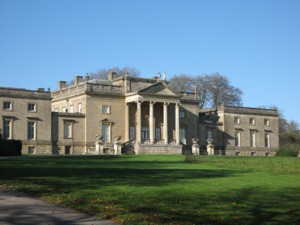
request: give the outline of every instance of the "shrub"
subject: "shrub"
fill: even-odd
[[[0,156],[20,156],[22,153],[22,142],[19,140],[2,140],[4,139],[0,140]]]
[[[283,148],[284,149],[280,149],[277,151],[275,156],[284,156],[295,157],[299,154],[298,153],[296,150]]]

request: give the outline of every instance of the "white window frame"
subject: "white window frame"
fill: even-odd
[[[136,128],[134,126],[130,126],[129,131],[129,137],[130,141],[131,139],[135,139],[136,137]]]
[[[179,113],[179,117],[180,119],[184,119],[185,117],[185,111],[184,110],[180,110]]]
[[[37,112],[37,105],[34,103],[28,103],[27,107],[27,111],[30,112]]]
[[[241,120],[239,116],[235,116],[234,119],[234,124],[240,124],[241,122]]]
[[[102,105],[102,114],[110,114],[111,113],[111,109],[109,105]]]
[[[109,123],[103,123],[102,125],[101,123],[101,128],[102,138],[103,142],[107,142],[105,143],[111,142],[111,124]]]
[[[235,130],[234,139],[235,143],[234,144],[235,147],[241,147],[241,132],[239,130]]]
[[[253,117],[249,118],[249,124],[251,125],[255,125],[256,123],[255,119],[256,118]]]
[[[27,139],[30,140],[36,140],[36,121],[33,121],[31,120],[27,122]]]
[[[10,101],[3,101],[3,110],[10,111],[14,110],[13,109],[13,103]]]
[[[270,119],[266,118],[264,120],[264,125],[266,126],[270,126]]]
[[[141,130],[141,138],[145,140],[149,139],[149,127],[142,127]]]
[[[2,131],[3,139],[12,139],[12,119],[10,119],[4,118],[3,121]]]
[[[74,111],[74,106],[72,104],[70,107],[70,113],[73,113]]]
[[[82,104],[80,102],[78,105],[78,113],[82,113]]]
[[[73,138],[73,121],[66,121],[68,120],[64,121],[64,126],[63,130],[64,129],[63,131],[64,139],[69,139]]]
[[[265,148],[270,148],[271,144],[271,136],[270,132],[265,132],[264,137]]]
[[[250,147],[255,148],[256,146],[256,133],[258,133],[254,130],[250,130]]]
[[[158,140],[162,139],[161,138],[161,128],[160,127],[156,127],[155,130],[155,138]]]
[[[182,128],[180,128],[179,131],[179,139],[181,143],[186,144],[186,129]]]

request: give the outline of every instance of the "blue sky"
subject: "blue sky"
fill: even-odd
[[[84,75],[88,72],[94,72],[103,68],[130,66],[139,70],[142,77],[151,77],[164,70],[169,78],[175,74],[186,73],[191,75],[208,74],[217,72],[228,77],[232,86],[238,87],[244,92],[243,105],[248,107],[277,106],[287,120],[294,120],[300,124],[300,106],[298,98],[300,93],[300,1],[295,0],[147,0],[36,0],[0,0],[0,86],[16,87],[30,89],[41,87],[55,89],[59,80],[71,81],[75,75]]]

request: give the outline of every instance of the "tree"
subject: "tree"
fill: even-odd
[[[123,68],[118,67],[115,67],[106,69],[104,68],[99,70],[95,72],[91,72],[90,74],[90,78],[94,79],[107,80],[108,78],[108,73],[112,71],[116,72],[116,73],[118,77],[126,75],[127,72],[128,74],[129,75],[135,77],[139,77],[140,73],[138,70],[132,67],[121,67]]]
[[[229,84],[229,80],[224,76],[221,75],[217,73],[210,75],[207,81],[208,82],[207,86],[208,92],[208,101],[210,102],[211,106],[212,107],[216,107],[222,104],[230,106],[240,106],[242,105],[242,101],[241,97],[243,93],[240,89],[233,86]]]
[[[195,91],[195,88],[197,88],[199,103],[200,108],[206,107],[216,107],[222,104],[233,106],[242,106],[242,99],[241,97],[243,93],[240,89],[233,86],[229,84],[229,80],[224,76],[216,73],[209,75],[199,75],[195,77],[186,74],[174,75],[169,81],[171,86],[178,91],[193,92]]]
[[[277,109],[279,113],[279,138],[280,148],[283,148],[295,150],[299,151],[300,139],[300,135],[299,124],[295,121],[294,120],[288,121],[284,118],[283,114],[276,108],[278,107],[272,107]]]
[[[169,85],[176,90],[180,92],[192,92],[194,89],[194,79],[190,76],[186,74],[180,74],[178,75],[174,75],[169,81]]]

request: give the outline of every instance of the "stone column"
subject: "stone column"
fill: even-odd
[[[129,108],[130,108],[128,104],[129,103],[124,103],[126,104],[125,107],[125,141],[128,141],[130,137],[129,136],[129,123],[130,125],[129,116]]]
[[[140,101],[135,102],[137,103],[137,113],[136,128],[136,143],[139,143],[137,144],[141,143],[141,121],[142,123],[141,118],[141,104],[142,102]]]
[[[169,143],[168,140],[168,104],[170,104],[165,102],[164,104],[163,111],[163,133],[164,143],[165,145]]]
[[[150,143],[153,144],[154,142],[154,121],[153,123],[154,119],[154,106],[155,102],[150,101],[149,108],[149,135]]]
[[[180,103],[176,103],[175,110],[175,132],[176,144],[178,144],[179,146],[180,142],[180,126],[179,113]]]

